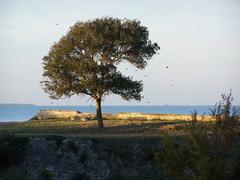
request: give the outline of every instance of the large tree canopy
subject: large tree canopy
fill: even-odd
[[[43,57],[43,62],[44,74],[43,72],[44,81],[41,82],[46,92],[49,93],[51,98],[59,99],[65,96],[79,95],[83,94],[88,95],[96,100],[96,108],[98,124],[99,127],[103,127],[101,108],[101,103],[102,97],[111,94],[115,94],[120,95],[123,99],[128,100],[134,99],[137,100],[141,100],[141,93],[143,85],[141,81],[135,81],[130,77],[125,76],[117,69],[117,65],[124,61],[131,63],[137,68],[142,69],[147,65],[147,61],[160,49],[157,43],[152,43],[149,39],[149,33],[146,27],[140,25],[140,21],[136,20],[122,19],[107,17],[83,22],[78,22],[70,28],[69,32],[56,43],[52,46],[47,56]]]

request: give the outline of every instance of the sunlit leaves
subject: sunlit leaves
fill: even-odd
[[[137,68],[142,69],[147,65],[147,61],[160,49],[157,43],[152,43],[149,39],[149,33],[146,27],[142,26],[138,20],[130,20],[126,19],[122,20],[117,18],[106,17],[87,21],[88,22],[78,22],[73,26],[70,29],[68,33],[52,46],[47,56],[43,57],[43,65],[44,71],[43,76],[45,79],[41,82],[46,92],[48,92],[52,98],[60,98],[64,96],[70,96],[76,94],[83,94],[88,95],[95,99],[112,93],[120,95],[124,99],[129,100],[134,99],[139,100],[141,99],[142,83],[141,81],[134,81],[132,78],[124,76],[117,69],[117,65],[123,61],[126,61],[132,64]]]

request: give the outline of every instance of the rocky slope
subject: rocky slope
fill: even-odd
[[[127,179],[129,178],[138,179],[161,178],[161,173],[159,169],[156,165],[155,167],[153,150],[160,147],[159,142],[155,140],[141,141],[142,140],[106,139],[85,139],[53,137],[43,138],[29,138],[26,147],[26,155],[21,163],[17,167],[19,171],[24,172],[23,178],[34,180],[45,179],[61,180],[84,179],[99,180],[112,179]]]

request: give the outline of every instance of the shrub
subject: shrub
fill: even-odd
[[[1,134],[0,137],[0,168],[8,168],[22,162],[26,154],[26,150],[27,138],[17,138],[10,134]]]
[[[159,165],[164,174],[171,179],[234,179],[239,176],[240,158],[240,145],[236,142],[239,138],[239,111],[231,105],[233,100],[231,91],[229,95],[222,95],[222,99],[214,108],[211,112],[213,121],[209,123],[203,122],[197,120],[197,111],[193,112],[192,117],[192,121],[189,126],[185,130],[185,136],[177,138],[165,137],[162,143],[162,148],[154,152],[155,163]]]
[[[50,170],[44,169],[41,174],[41,180],[52,180],[54,176],[54,175]]]
[[[27,179],[26,175],[25,175],[23,170],[15,167],[6,169],[2,172],[2,176],[0,176],[0,180],[2,177],[2,179],[7,180],[27,180]]]

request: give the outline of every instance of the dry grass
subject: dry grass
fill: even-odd
[[[180,128],[188,122],[175,120],[176,121],[152,120],[105,120],[104,123],[105,129],[97,129],[97,123],[95,120],[87,121],[74,121],[63,119],[49,119],[47,120],[35,120],[23,122],[15,123],[6,123],[0,124],[0,131],[3,131],[20,135],[53,135],[76,136],[87,136],[94,137],[103,136],[110,137],[108,136],[115,137],[119,136],[123,137],[142,136],[157,136],[171,132],[172,133],[180,133]]]

